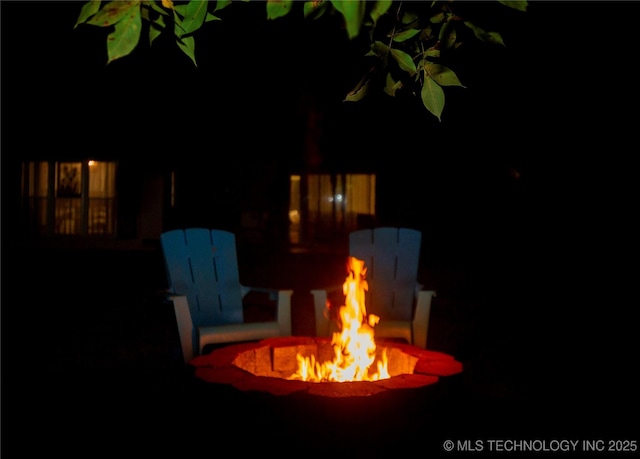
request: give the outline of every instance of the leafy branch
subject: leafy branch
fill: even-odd
[[[381,0],[322,0],[299,2],[295,0],[266,0],[266,20],[277,20],[297,10],[298,3],[302,3],[303,20],[316,20],[329,15],[339,15],[348,38],[352,40],[366,34],[371,45],[365,57],[372,62],[369,70],[346,96],[345,101],[359,101],[373,90],[382,90],[392,98],[401,90],[420,97],[425,108],[440,120],[445,104],[444,87],[465,87],[448,63],[449,57],[469,36],[491,45],[505,46],[502,36],[497,31],[487,30],[459,13],[453,0],[426,2]],[[115,0],[111,1],[91,0],[84,4],[74,27],[82,24],[107,28],[107,64],[129,55],[139,44],[145,24],[150,45],[162,34],[172,34],[178,47],[197,65],[195,54],[195,34],[205,23],[222,20],[219,13],[234,2],[230,0],[189,0],[180,2],[169,0]],[[497,0],[503,6],[522,12],[526,11],[528,4],[525,0]],[[245,3],[250,0],[241,0],[234,3]]]

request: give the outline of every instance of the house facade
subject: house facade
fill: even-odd
[[[168,167],[145,167],[124,160],[56,159],[23,161],[21,167],[20,193],[21,197],[21,233],[27,241],[38,244],[81,244],[85,246],[143,246],[157,243],[162,232],[176,227],[195,226],[219,227],[235,232],[241,242],[260,244],[275,243],[293,248],[336,242],[351,230],[375,222],[376,206],[376,175],[365,173],[294,173],[275,175],[280,183],[268,179],[258,183],[248,174],[230,179],[236,186],[212,183],[206,188],[206,178],[192,168]],[[273,188],[287,191],[275,194]]]

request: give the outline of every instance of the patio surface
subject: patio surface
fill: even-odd
[[[452,355],[464,365],[463,373],[426,389],[366,400],[324,401],[246,392],[198,381],[182,363],[172,307],[161,299],[166,286],[161,254],[152,244],[144,250],[21,249],[19,257],[3,258],[3,366],[5,446],[17,437],[10,434],[17,429],[39,434],[30,441],[19,443],[23,454],[60,451],[67,457],[91,457],[95,451],[137,454],[146,457],[173,448],[214,457],[222,444],[232,443],[235,451],[273,451],[280,457],[299,457],[301,447],[329,453],[340,447],[358,457],[375,457],[412,450],[417,441],[425,453],[441,454],[444,439],[513,438],[633,438],[627,411],[637,408],[637,397],[629,370],[627,339],[603,333],[583,347],[585,335],[597,321],[585,316],[580,330],[565,331],[567,313],[557,312],[553,325],[531,311],[539,296],[524,289],[518,275],[505,270],[455,270],[450,266],[424,265],[420,274],[425,285],[438,291],[433,307],[427,348]],[[293,336],[312,336],[314,328],[310,288],[343,283],[345,255],[340,250],[300,253],[240,250],[241,281],[247,285],[294,289],[292,309]],[[345,431],[354,428],[361,438],[354,445]]]

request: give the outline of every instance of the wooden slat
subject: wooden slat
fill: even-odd
[[[235,244],[235,237],[233,233],[217,230],[210,230],[203,228],[190,228],[186,230],[179,229],[163,233],[161,237],[171,287],[175,293],[187,295],[194,326],[243,323],[243,312]]]
[[[413,314],[414,298],[420,252],[421,233],[416,230],[405,228],[380,227],[380,228],[360,230],[350,233],[349,249],[351,255],[363,260],[367,269],[367,280],[370,288],[365,297],[367,312],[379,315],[382,320],[396,320],[411,321]]]

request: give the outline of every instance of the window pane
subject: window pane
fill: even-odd
[[[357,174],[350,174],[346,176],[346,186],[347,190],[346,195],[347,226],[352,229],[357,229],[359,220],[366,220],[371,216],[375,216],[375,175]]]
[[[376,177],[372,174],[311,174],[304,176],[290,176],[290,232],[289,239],[291,243],[306,242],[317,242],[334,238],[375,221],[375,195]],[[302,196],[304,187],[299,183],[306,180],[306,199]],[[305,241],[301,241],[303,232],[301,228],[306,228]]]
[[[55,220],[55,234],[60,235],[78,235],[81,231],[81,221],[82,215],[81,202],[82,164],[79,162],[58,162],[56,170],[56,181]]]
[[[25,165],[28,167],[28,189],[29,197],[35,197],[46,198],[47,194],[48,180],[48,163],[43,161],[41,162],[30,162]]]
[[[115,177],[116,166],[115,162],[101,162],[92,160],[88,162],[89,178],[89,197],[88,220],[87,228],[90,235],[111,235],[115,233],[115,186],[116,182]]]
[[[115,197],[115,173],[116,167],[115,162],[101,162],[91,160],[93,161],[89,161],[89,198],[111,198]]]
[[[80,197],[81,193],[81,168],[82,164],[79,162],[60,162],[58,165],[56,181],[57,197]]]
[[[36,161],[32,162],[24,163],[25,173],[22,180],[26,180],[26,189],[23,185],[23,189],[28,195],[28,203],[29,203],[27,224],[28,230],[31,234],[42,235],[46,235],[47,221],[47,200],[49,163],[43,161]]]

